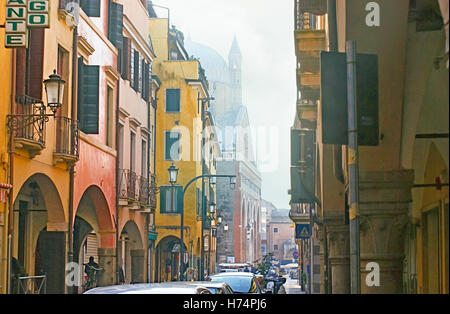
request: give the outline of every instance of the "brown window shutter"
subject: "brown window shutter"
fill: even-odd
[[[16,91],[15,91],[17,96],[22,96],[26,94],[25,88],[26,86],[26,66],[27,62],[26,61],[27,49],[23,48],[16,48]]]
[[[43,78],[43,72],[44,50],[44,43],[45,35],[44,28],[38,28],[30,30],[30,40],[28,52],[28,56],[29,60],[28,64],[29,68],[28,85],[28,95],[34,98],[40,99],[42,98]]]

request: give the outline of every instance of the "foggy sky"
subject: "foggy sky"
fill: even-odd
[[[242,78],[243,104],[247,106],[251,125],[256,129],[262,126],[278,129],[277,140],[272,140],[270,150],[261,146],[257,150],[261,159],[269,153],[275,153],[277,158],[270,158],[277,163],[275,168],[265,166],[265,160],[259,160],[259,169],[262,175],[262,198],[271,202],[279,208],[289,208],[289,196],[287,192],[290,187],[290,128],[294,121],[296,97],[296,66],[294,44],[294,35],[293,1],[289,0],[270,1],[266,0],[154,0],[152,3],[170,8],[170,23],[180,30],[193,41],[210,47],[218,52],[226,61],[234,36],[236,36],[243,56],[242,65]],[[159,17],[167,17],[167,10],[155,8]]]

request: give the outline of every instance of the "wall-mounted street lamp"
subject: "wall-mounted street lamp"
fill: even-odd
[[[177,182],[178,174],[179,169],[173,164],[168,168],[168,172],[169,182],[172,186],[173,185]]]
[[[223,216],[219,214],[217,218],[217,221],[219,225],[221,225],[223,221]]]
[[[224,226],[224,230],[225,232],[229,230],[229,228],[228,224],[225,224]]]
[[[216,203],[212,202],[210,202],[209,205],[209,211],[212,216],[215,212],[216,210]]]
[[[53,74],[49,76],[49,79],[44,80],[44,84],[47,97],[47,105],[55,115],[58,108],[62,107],[64,92],[65,84],[66,82],[62,79],[60,75],[56,74],[56,70],[54,70]]]
[[[16,95],[16,102],[26,107],[25,113],[9,115],[7,117],[7,125],[10,133],[17,131],[24,130],[29,126],[37,124],[34,128],[43,133],[45,123],[48,122],[50,117],[55,117],[57,109],[61,107],[63,102],[65,82],[54,70],[53,74],[49,76],[49,78],[43,81],[45,88],[47,100],[47,107],[53,112],[50,114],[46,114],[46,107],[43,101],[26,95]]]
[[[194,182],[200,179],[205,178],[212,178],[214,177],[219,178],[223,178],[225,177],[230,178],[230,185],[234,188],[236,180],[236,175],[202,175],[194,178],[189,181],[186,186],[182,189],[180,216],[181,214],[180,233],[180,245],[181,249],[180,252],[180,256],[184,256],[184,196],[189,186]],[[178,169],[173,163],[168,169],[169,182],[173,185],[177,182],[178,173]],[[182,260],[180,260],[179,269],[179,281],[184,281],[183,276],[184,272],[182,264]],[[212,202],[210,205],[210,212],[215,212],[216,208],[215,209],[216,204]]]

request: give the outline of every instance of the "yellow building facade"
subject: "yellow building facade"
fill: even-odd
[[[0,218],[1,274],[8,274],[7,263],[11,256],[23,268],[27,276],[38,276],[47,273],[47,292],[63,293],[66,289],[64,283],[67,241],[69,200],[69,169],[77,159],[73,140],[76,134],[76,124],[72,119],[72,77],[73,25],[67,17],[67,13],[58,0],[51,0],[49,14],[50,28],[36,28],[28,31],[28,48],[4,48],[4,31],[0,35],[1,40],[0,57],[2,70],[2,85],[0,93],[2,105],[0,114],[1,124],[0,128],[2,161],[7,161],[0,171],[1,182],[7,181],[6,172],[12,173],[8,181],[12,186],[10,195],[12,208],[2,203],[0,206],[3,217],[7,208],[15,213],[6,221],[6,217]],[[49,116],[52,112],[47,108],[46,95],[42,82],[55,72],[65,80],[64,98],[62,108],[58,109],[55,117]],[[8,285],[11,292],[17,292],[17,282],[8,281],[2,276],[1,283],[1,291],[6,293]],[[5,224],[13,231],[11,248],[4,244]],[[11,153],[12,158],[8,160],[6,156],[7,152]],[[6,147],[6,143],[11,143],[10,152]],[[2,19],[5,9],[0,7]],[[45,110],[40,109],[45,105]]]
[[[0,67],[2,70],[0,76],[2,83],[0,87],[0,115],[0,158],[1,162],[0,173],[0,182],[5,188],[0,187],[0,191],[3,195],[0,200],[0,294],[6,293],[7,287],[7,269],[8,241],[9,200],[6,196],[9,191],[6,187],[9,182],[9,168],[8,139],[6,127],[6,119],[10,109],[11,91],[11,68],[12,54],[13,50],[4,47],[5,37],[4,29],[0,29]],[[0,25],[4,25],[6,8],[5,7],[6,2],[2,1],[0,5]]]
[[[158,105],[156,127],[156,169],[157,181],[160,191],[155,218],[156,230],[158,234],[156,244],[156,281],[172,281],[178,278],[180,242],[181,216],[178,211],[180,207],[180,201],[184,202],[184,256],[185,270],[189,268],[192,274],[198,273],[202,252],[201,193],[202,183],[200,179],[191,184],[182,201],[182,190],[193,178],[202,175],[201,153],[202,124],[201,99],[208,97],[206,80],[202,75],[199,61],[189,59],[183,45],[183,37],[182,33],[174,29],[169,30],[167,19],[153,17],[150,21],[150,31],[156,56],[153,66],[153,72],[161,82],[157,93]],[[173,190],[168,180],[168,168],[173,164],[179,169],[177,181]],[[205,195],[209,194],[205,189]]]

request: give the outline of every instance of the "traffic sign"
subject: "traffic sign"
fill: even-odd
[[[296,224],[296,239],[309,239],[311,236],[311,232],[310,225],[308,224]]]
[[[294,259],[298,259],[299,258],[299,254],[298,251],[294,251],[293,253],[293,257]]]

